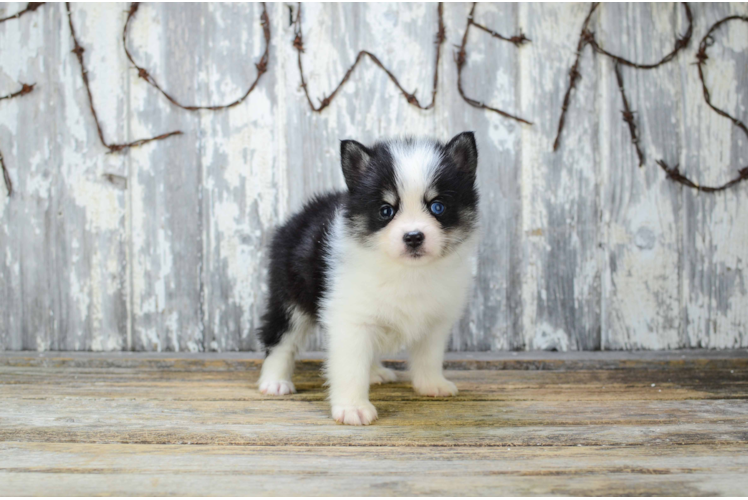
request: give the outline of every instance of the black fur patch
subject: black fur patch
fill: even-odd
[[[344,205],[348,193],[337,192],[314,198],[305,205],[303,209],[277,230],[271,245],[269,281],[269,296],[266,311],[262,318],[262,325],[259,330],[259,335],[267,350],[279,343],[282,336],[289,328],[290,318],[289,309],[294,306],[316,318],[321,298],[325,290],[325,280],[328,265],[325,258],[329,244],[330,229],[336,209]]]
[[[366,149],[367,157],[366,164],[361,168],[355,178],[347,181],[350,193],[345,213],[349,229],[361,239],[384,228],[391,221],[380,216],[380,209],[383,204],[384,197],[386,192],[397,193],[397,186],[392,156],[384,143],[379,143],[370,148]],[[341,155],[345,166],[347,154],[360,157],[360,153],[350,148],[341,148]],[[399,204],[395,203],[394,207],[396,212]]]
[[[475,183],[478,157],[476,144],[472,133],[467,132],[458,135],[442,148],[444,152],[444,159],[437,170],[434,183],[437,193],[437,199],[445,204],[446,209],[442,215],[435,217],[446,231],[458,228],[469,232],[473,229],[477,221],[478,192]]]

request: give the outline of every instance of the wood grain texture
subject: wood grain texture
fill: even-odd
[[[20,47],[9,66],[3,61],[5,83],[19,78],[37,83],[36,91],[24,98],[3,103],[3,147],[15,168],[17,198],[0,200],[0,215],[2,219],[3,287],[8,300],[3,305],[5,348],[51,350],[118,350],[126,347],[126,259],[125,192],[105,180],[103,174],[124,172],[124,157],[104,156],[91,117],[78,63],[70,52],[72,44],[64,7],[59,5],[2,25],[4,47]],[[101,106],[103,125],[110,137],[123,133],[125,113],[122,75],[116,71],[96,71],[107,66],[96,62],[104,60],[113,68],[124,68],[124,60],[116,48],[116,40],[84,23],[94,17],[105,19],[116,13],[107,7],[93,5],[74,9],[73,18],[87,51],[85,56],[90,66],[94,97]]]
[[[26,357],[0,356],[0,479],[4,494],[157,494],[330,495],[351,491],[357,494],[442,495],[537,494],[614,495],[741,495],[745,492],[748,469],[748,372],[747,367],[680,369],[674,363],[654,370],[640,367],[578,371],[562,365],[560,370],[458,370],[446,372],[462,391],[456,398],[419,398],[406,381],[372,388],[372,402],[379,408],[380,420],[363,429],[337,425],[331,418],[318,370],[301,370],[293,379],[300,393],[284,398],[263,397],[256,388],[257,369],[223,369],[216,358],[196,371],[174,362],[155,368],[147,363],[152,357],[133,355],[131,367],[101,366],[94,361],[102,356],[72,356],[82,362],[76,366],[13,366],[5,362]],[[686,357],[696,363],[711,361],[714,355]],[[746,361],[744,354],[722,360]]]
[[[748,332],[748,307],[732,308],[732,304],[746,300],[748,288],[742,269],[746,260],[748,241],[748,225],[740,222],[748,219],[748,209],[745,202],[748,186],[744,185],[720,198],[711,199],[686,190],[682,191],[683,217],[683,298],[686,327],[685,335],[688,345],[715,348],[726,348],[745,343]],[[704,103],[702,88],[695,76],[695,65],[681,65],[681,82],[684,94],[681,134],[684,147],[679,159],[681,165],[703,185],[723,182],[738,169],[748,165],[748,142],[743,134],[727,120],[714,112]],[[712,100],[718,106],[745,122],[748,118],[746,111],[746,81],[748,77],[748,22],[732,22],[716,33],[714,46],[710,48],[709,66],[705,68],[706,80]],[[748,4],[700,5],[698,12],[704,20],[693,33],[699,41],[714,22],[729,15],[748,15]],[[724,328],[736,324],[738,335],[724,335]]]
[[[542,447],[487,449],[460,447],[443,448],[383,447],[340,447],[324,449],[294,446],[244,447],[155,445],[15,443],[0,443],[0,476],[9,494],[42,495],[50,491],[50,484],[54,482],[57,491],[81,495],[174,495],[311,496],[340,494],[346,492],[369,496],[408,495],[579,495],[742,495],[745,485],[742,476],[748,465],[744,446],[697,446],[642,449],[635,457],[629,447],[571,448]]]
[[[525,347],[529,349],[585,350],[600,348],[600,294],[601,266],[599,260],[599,137],[598,96],[599,61],[592,57],[590,49],[586,49],[581,65],[583,76],[576,88],[567,116],[567,125],[561,145],[556,153],[552,149],[569,69],[573,63],[581,25],[589,10],[588,4],[527,4],[520,7],[520,24],[532,42],[522,49],[523,55],[519,67],[521,87],[528,90],[521,93],[521,113],[536,124],[522,131],[522,178],[523,266],[522,292]],[[538,88],[543,88],[544,99],[537,99]]]
[[[255,332],[263,309],[268,245],[275,228],[314,194],[344,186],[338,159],[339,140],[351,138],[365,142],[396,135],[431,135],[445,140],[463,130],[475,130],[480,153],[481,242],[469,304],[450,341],[452,351],[726,348],[748,347],[748,294],[745,249],[748,244],[747,182],[718,194],[698,193],[668,180],[654,162],[661,158],[702,184],[719,184],[748,164],[747,141],[737,128],[707,107],[693,62],[699,41],[714,21],[732,14],[748,15],[747,4],[691,4],[695,30],[690,45],[663,67],[650,71],[622,68],[622,74],[636,118],[646,162],[640,169],[625,122],[611,60],[585,47],[581,60],[582,78],[573,94],[559,151],[551,151],[569,71],[588,4],[479,4],[475,20],[507,36],[523,32],[532,41],[518,48],[475,28],[469,34],[463,81],[467,95],[533,121],[531,127],[467,105],[457,92],[454,48],[464,33],[470,4],[444,5],[447,41],[443,44],[437,97],[432,111],[411,107],[385,74],[365,59],[328,108],[312,113],[301,88],[287,4],[267,5],[272,35],[268,70],[245,102],[229,110],[190,112],[175,107],[137,75],[124,55],[121,36],[128,4],[72,4],[73,19],[82,45],[94,100],[107,140],[119,143],[181,129],[184,134],[112,156],[100,145],[72,47],[64,5],[49,4],[0,26],[0,95],[17,90],[19,82],[38,83],[31,94],[0,102],[0,145],[16,188],[12,198],[0,191],[0,350],[185,351],[189,352],[259,350]],[[259,4],[142,4],[130,28],[129,47],[135,57],[176,99],[189,104],[222,104],[238,98],[257,75],[254,64],[264,49]],[[422,103],[430,100],[437,28],[436,4],[304,4],[304,67],[311,97],[318,100],[328,96],[362,48],[373,52]],[[651,62],[670,50],[687,25],[682,6],[676,4],[600,5],[589,24],[603,48],[636,61]],[[713,102],[744,121],[748,24],[734,21],[717,32],[705,71]],[[25,3],[0,4],[0,17],[22,10]],[[325,336],[318,331],[308,345],[311,350],[325,349]]]
[[[153,143],[128,153],[131,202],[129,206],[131,244],[129,264],[131,295],[130,349],[137,350],[203,351],[204,324],[201,297],[204,233],[202,215],[203,170],[199,129],[200,115],[175,108],[131,69],[129,75],[131,133],[133,137],[150,136],[177,129],[186,128],[189,132],[167,142]],[[203,42],[207,29],[202,19],[205,6],[198,4],[155,4],[144,7],[131,27],[131,50],[136,58],[146,64],[150,72],[160,77],[166,90],[184,102],[205,102],[211,89],[207,81],[205,52],[210,48]],[[121,6],[121,18],[127,9]]]
[[[743,349],[733,350],[698,350],[642,351],[578,351],[556,352],[543,351],[507,352],[449,352],[445,354],[444,368],[452,370],[608,370],[634,369],[647,370],[739,370],[748,368],[748,351]],[[146,352],[83,352],[79,351],[59,352],[5,351],[0,358],[0,365],[16,367],[67,368],[124,368],[142,370],[195,371],[234,371],[259,370],[264,358],[263,352],[204,352],[200,353]],[[319,372],[326,356],[325,352],[308,352],[298,355],[295,370]],[[402,354],[383,359],[386,365],[395,369],[406,369],[406,356]]]
[[[681,147],[678,131],[681,115],[677,64],[669,64],[650,70],[620,67],[627,97],[633,109],[642,149],[645,153],[645,165],[640,167],[629,129],[622,116],[623,104],[614,71],[614,61],[602,57],[600,70],[602,99],[601,152],[603,259],[605,274],[603,281],[603,348],[608,349],[666,349],[686,345],[681,292],[682,221],[680,200],[682,189],[667,179],[653,162],[660,158],[677,158]],[[658,61],[672,50],[676,37],[686,29],[677,22],[682,6],[674,4],[607,4],[601,6],[592,24],[604,49],[632,61],[649,64]],[[688,63],[687,58],[681,55],[679,62]]]

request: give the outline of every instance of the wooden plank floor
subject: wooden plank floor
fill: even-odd
[[[301,364],[295,380],[299,393],[282,399],[261,396],[255,387],[260,360],[243,355],[108,355],[0,353],[0,495],[681,495],[748,495],[748,351],[725,352],[645,353],[525,353],[521,355],[450,355],[448,375],[462,392],[454,399],[416,397],[406,381],[372,388],[372,398],[381,419],[368,428],[339,426],[331,420],[314,354]]]

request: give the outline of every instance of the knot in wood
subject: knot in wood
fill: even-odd
[[[676,164],[675,166],[671,168],[664,160],[658,160],[657,163],[667,172],[668,176],[672,178],[676,178],[680,176],[679,171],[679,164]]]
[[[29,85],[24,83],[23,85],[22,83],[22,88],[20,92],[20,95],[24,95],[30,93],[34,88],[35,84],[33,84]]]
[[[569,72],[569,76],[573,84],[577,79],[581,79],[581,74],[578,69],[576,64],[570,68]]]
[[[702,45],[699,50],[696,54],[697,64],[699,65],[703,64],[707,61],[708,57],[706,53],[706,46]]]
[[[591,31],[585,28],[582,32],[581,35],[582,40],[584,44],[589,44],[594,43],[595,39],[594,38],[594,32]]]
[[[464,48],[461,48],[461,50],[457,52],[455,57],[455,61],[458,67],[458,70],[462,68],[462,67],[465,63],[466,57],[466,53]]]
[[[443,43],[446,39],[446,30],[444,25],[440,25],[436,36],[436,43],[439,45]]]
[[[633,123],[634,119],[634,112],[628,110],[624,110],[623,112],[622,110],[623,120],[628,123]]]
[[[297,33],[293,43],[293,47],[298,51],[303,53],[304,51],[303,41],[301,33]]]
[[[512,37],[508,40],[513,44],[518,47],[525,43],[529,41],[529,39],[523,34],[525,33],[520,32],[520,34]]]

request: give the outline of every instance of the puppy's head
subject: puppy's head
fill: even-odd
[[[475,185],[477,162],[477,146],[472,132],[463,132],[446,144],[434,141],[406,139],[378,143],[369,148],[353,140],[341,141],[342,169],[350,195],[346,213],[348,230],[362,244],[378,250],[403,263],[416,265],[429,262],[449,254],[470,236],[476,227],[478,196]]]

